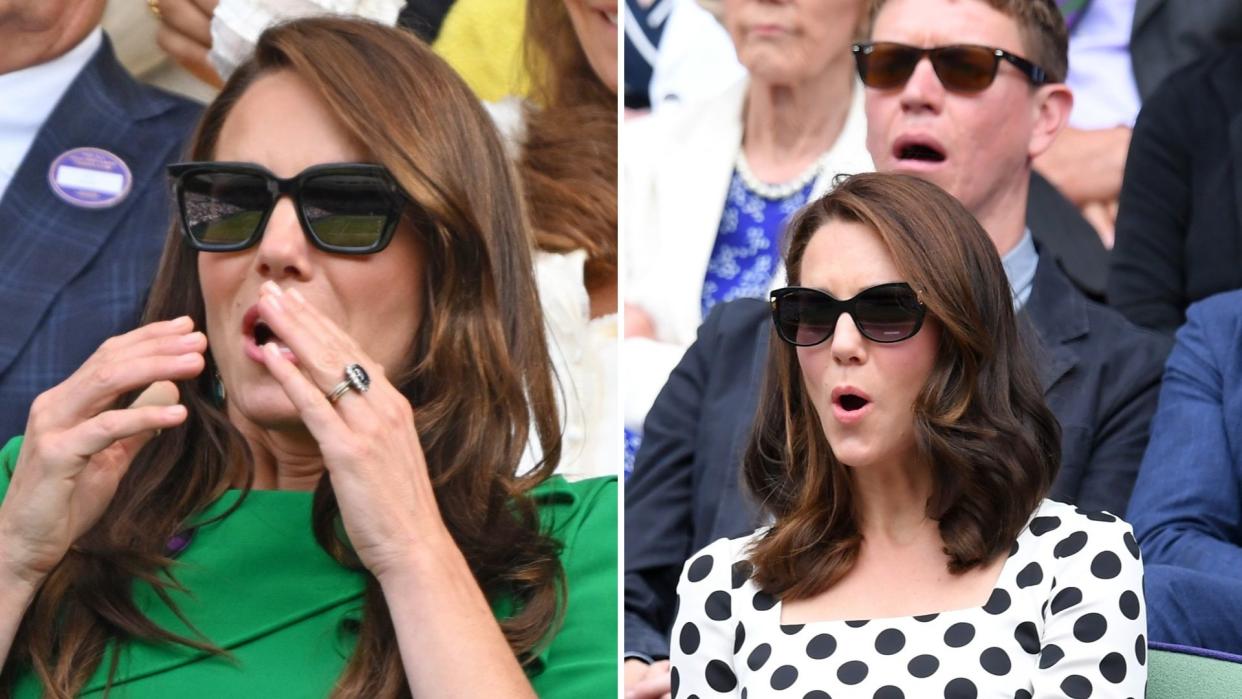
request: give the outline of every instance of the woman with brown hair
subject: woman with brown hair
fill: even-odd
[[[901,175],[857,175],[802,211],[791,222],[786,258],[790,286],[771,293],[774,326],[766,393],[744,461],[744,479],[773,522],[741,540],[718,540],[689,560],[681,579],[672,653],[674,696],[720,697],[788,690],[790,696],[940,697],[1087,697],[1095,689],[1110,696],[1141,696],[1145,683],[1145,628],[1139,552],[1128,525],[1105,513],[1088,513],[1043,498],[1059,467],[1059,430],[1021,346],[1006,276],[991,240],[960,203],[928,182]]]
[[[0,695],[69,697],[112,689],[130,697],[201,696],[592,696],[615,688],[615,479],[568,482],[550,477],[559,457],[556,408],[520,197],[502,145],[485,112],[451,70],[408,34],[363,22],[319,18],[276,27],[262,35],[254,59],[235,73],[206,113],[193,141],[192,162],[170,168],[181,221],[170,235],[142,327],[105,343],[73,376],[35,401],[26,435],[0,451],[0,654],[5,661]],[[514,475],[529,436],[537,436],[544,457],[530,474]]]

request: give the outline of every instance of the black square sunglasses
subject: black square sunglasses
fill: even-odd
[[[329,253],[361,255],[379,252],[387,246],[404,211],[412,202],[385,168],[377,164],[349,163],[315,165],[290,178],[280,178],[261,166],[249,163],[211,162],[188,162],[168,166],[182,229],[190,246],[200,251],[223,252],[243,250],[257,243],[278,200],[284,196],[292,197],[301,227],[314,246]]]
[[[904,86],[924,56],[929,57],[935,73],[946,89],[962,92],[976,92],[984,90],[992,84],[997,74],[1000,62],[1004,60],[1015,66],[1035,87],[1052,81],[1044,69],[1022,57],[998,48],[975,45],[952,45],[924,48],[893,42],[863,42],[854,44],[852,48],[860,78],[865,86],[880,89],[892,89]]]
[[[926,315],[926,308],[919,299],[917,292],[904,282],[896,282],[869,287],[848,300],[838,300],[821,290],[804,287],[788,287],[772,291],[770,301],[773,321],[778,335],[783,341],[796,346],[812,346],[820,344],[832,336],[841,313],[848,313],[860,333],[869,340],[880,343],[894,343],[909,339],[919,331]]]

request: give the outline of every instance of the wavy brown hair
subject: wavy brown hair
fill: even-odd
[[[1060,428],[1043,399],[1041,386],[1018,334],[1007,277],[992,241],[968,211],[954,198],[927,181],[904,175],[866,174],[849,177],[827,195],[804,208],[789,224],[786,260],[790,285],[800,285],[803,255],[811,239],[830,221],[855,222],[878,232],[907,283],[919,291],[922,301],[941,329],[935,364],[912,409],[917,452],[934,471],[934,491],[926,506],[927,515],[938,522],[951,573],[962,573],[1007,551],[1053,481],[1060,464]],[[854,565],[862,540],[851,470],[835,458],[807,392],[795,349],[771,334],[770,359],[755,430],[744,457],[744,480],[763,507],[776,517],[774,525],[758,539],[750,554],[759,585],[770,593],[792,599],[811,597],[829,588]]]
[[[404,370],[392,380],[415,407],[415,419],[442,517],[488,599],[512,598],[518,611],[500,624],[517,658],[527,663],[555,626],[565,596],[557,543],[542,530],[530,490],[553,471],[560,457],[557,411],[532,268],[529,238],[514,172],[488,115],[453,71],[411,34],[365,22],[324,18],[297,21],[270,29],[260,37],[254,58],[236,72],[206,111],[192,142],[193,159],[211,160],[222,126],[239,98],[259,76],[289,70],[311,87],[343,127],[380,162],[427,215],[404,223],[398,234],[419,234],[426,254],[423,320]],[[206,638],[180,638],[153,624],[133,603],[129,589],[136,579],[151,583],[166,601],[175,567],[166,554],[167,542],[196,514],[237,483],[253,484],[254,466],[246,442],[213,399],[213,361],[208,353],[208,370],[178,386],[189,413],[186,423],[155,438],[135,459],[109,508],[48,577],[25,617],[14,644],[14,662],[33,668],[49,697],[73,697],[96,671],[108,645],[137,640],[179,643],[219,653]],[[311,526],[321,546],[341,564],[368,576],[358,642],[331,696],[350,699],[409,696],[391,620],[378,584],[338,535],[339,510],[326,472],[315,489]],[[199,328],[205,327],[205,309],[198,278],[197,253],[184,244],[176,226],[170,233],[143,322],[191,316]],[[515,475],[533,419],[544,460],[525,477]]]
[[[532,102],[525,107],[526,132],[518,161],[537,247],[552,252],[587,251],[586,282],[588,290],[615,285],[617,273],[617,96],[596,76],[577,38],[563,0],[528,0],[524,44],[524,61],[532,82]]]

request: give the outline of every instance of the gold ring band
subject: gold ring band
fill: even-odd
[[[159,0],[147,0],[147,3],[150,10],[157,19],[162,18],[162,14],[159,5]]]

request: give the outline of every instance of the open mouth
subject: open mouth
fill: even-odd
[[[863,409],[870,402],[865,398],[856,394],[846,393],[838,397],[837,403],[841,408],[847,412],[855,412]]]
[[[254,323],[253,334],[255,344],[261,347],[265,344],[272,341],[280,343],[280,339],[270,327],[263,320],[259,320]]]
[[[930,162],[942,162],[946,159],[943,153],[930,146],[923,144],[912,144],[904,147],[898,152],[898,157],[903,160],[914,160]]]

